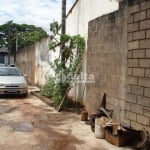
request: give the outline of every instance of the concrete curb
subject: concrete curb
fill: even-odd
[[[44,102],[48,105],[52,107],[54,107],[54,102],[50,99],[46,97],[42,96],[41,96],[39,92],[31,91],[30,93],[35,96],[42,100]]]

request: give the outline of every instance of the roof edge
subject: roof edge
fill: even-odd
[[[72,13],[73,8],[75,7],[79,0],[76,0],[68,12],[66,16],[66,19],[68,17],[70,13]]]

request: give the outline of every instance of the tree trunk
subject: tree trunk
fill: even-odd
[[[61,27],[62,31],[61,29],[61,34],[65,34],[66,32],[66,0],[62,0],[62,16],[61,21],[62,29]]]
[[[61,60],[62,67],[61,70],[61,84],[60,82],[61,90],[61,94],[62,100],[64,96],[66,91],[65,90],[63,86],[63,82],[66,82],[64,81],[63,81],[63,77],[64,73],[63,73],[65,69],[65,59],[64,52],[65,44],[63,44],[60,46]],[[65,34],[66,32],[66,0],[62,0],[62,9],[61,24],[61,34]]]
[[[62,10],[61,23],[61,34],[65,34],[66,32],[66,0],[62,0]],[[65,46],[63,43],[60,48],[61,56],[62,70],[62,72],[64,68],[65,70],[65,57],[63,52],[65,47]]]

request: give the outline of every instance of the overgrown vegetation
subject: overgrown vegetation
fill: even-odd
[[[8,47],[9,30],[10,28],[10,41],[11,51],[13,54],[13,50],[17,49],[16,48],[16,38],[17,40],[17,48],[19,49],[33,44],[39,41],[44,38],[48,37],[47,33],[40,27],[35,27],[34,25],[20,24],[22,25],[15,23],[10,24],[9,22],[2,25],[0,25],[0,48],[3,47],[9,48]]]
[[[41,87],[41,92],[40,90],[41,95],[45,96],[49,98],[52,98],[54,94],[53,92],[54,92],[55,87],[55,83],[54,78],[53,80],[52,78],[48,80],[46,84],[42,89]]]
[[[60,26],[58,23],[59,22],[54,22],[50,24],[50,31],[52,32],[51,39],[49,46],[50,51],[55,52],[59,52],[59,56],[54,61],[50,62],[50,66],[53,70],[55,74],[55,76],[54,78],[50,78],[46,85],[42,88],[41,93],[43,95],[50,97],[52,97],[56,104],[58,105],[60,104],[62,99],[64,96],[69,90],[68,90],[71,84],[72,80],[73,79],[69,77],[70,74],[73,78],[73,75],[79,72],[81,68],[81,63],[84,52],[85,46],[85,42],[84,38],[79,35],[69,36],[71,35],[63,34],[59,34]],[[69,104],[67,100],[67,96],[66,95],[66,99],[63,104],[64,106]]]

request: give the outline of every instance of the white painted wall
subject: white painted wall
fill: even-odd
[[[117,2],[113,0],[79,0],[75,6],[72,11],[67,18],[66,27],[67,33],[74,35],[76,34],[80,34],[86,38],[87,40],[88,32],[88,22],[91,20],[114,11],[118,9],[118,2]]]
[[[79,0],[76,4],[75,6],[69,14],[66,21],[66,30],[67,34],[74,35],[79,34],[85,38],[87,44],[88,32],[88,23],[89,21],[101,16],[112,12],[118,10],[119,6],[118,2],[114,0]],[[85,95],[86,92],[85,83],[81,83],[83,84],[76,84],[76,88],[75,86],[72,92],[74,95],[72,96],[77,97],[74,99],[78,99],[81,100],[83,95],[84,102],[83,102],[84,104],[86,100]],[[82,72],[85,73],[86,73],[86,58],[85,56],[83,63],[83,68]],[[86,46],[87,48],[87,45]]]
[[[67,19],[66,24],[67,34],[70,33],[68,34],[74,35],[79,34],[85,37],[86,41],[87,40],[88,32],[88,22],[93,19],[102,15],[105,14],[109,13],[118,9],[118,3],[113,1],[107,0],[79,0],[75,7],[73,8],[72,13],[70,13]],[[50,69],[49,60],[49,59],[52,60],[56,57],[58,57],[58,53],[54,54],[49,52],[48,48],[49,42],[50,41],[49,38],[48,39],[44,39],[40,42],[38,42],[35,46],[35,56],[36,60],[35,61],[35,84],[44,85],[46,82],[46,76],[48,75],[52,75],[54,74],[52,70]],[[77,94],[78,96],[79,94],[77,93],[81,90],[76,90]],[[82,87],[78,85],[78,89],[82,88]],[[86,65],[86,60],[85,62],[84,69]],[[82,89],[80,94],[81,96],[82,94]],[[85,73],[85,69],[84,70]]]
[[[35,44],[35,84],[42,85],[44,85],[46,82],[46,78],[51,71],[49,63],[50,56],[49,51],[49,43],[50,39],[48,37],[47,39],[43,39],[42,41]]]

